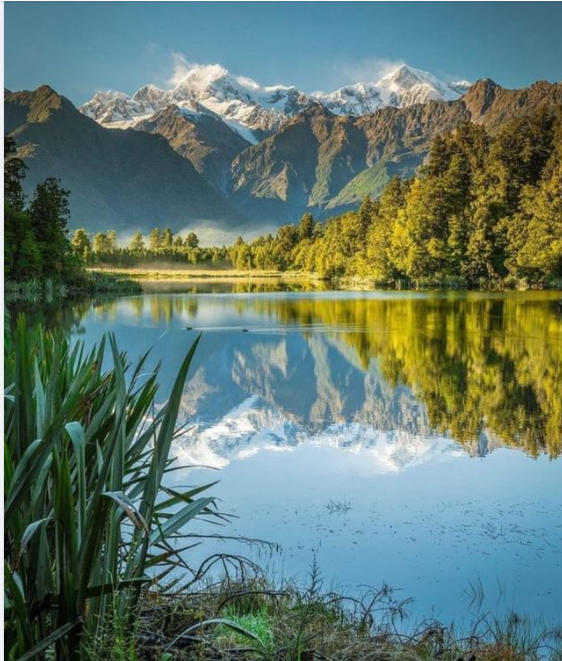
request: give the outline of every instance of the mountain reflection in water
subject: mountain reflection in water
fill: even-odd
[[[259,557],[259,551],[232,543],[227,550],[248,555],[292,578],[305,578],[314,556],[328,582],[350,587],[387,582],[415,598],[414,614],[453,617],[466,613],[468,584],[483,585],[491,610],[515,608],[535,616],[560,612],[559,592],[553,587],[562,563],[562,505],[560,447],[562,432],[562,316],[556,312],[556,292],[487,293],[335,292],[256,292],[257,283],[234,285],[250,293],[231,293],[229,285],[212,282],[185,293],[161,291],[111,301],[101,300],[45,310],[43,322],[65,328],[90,345],[111,330],[132,361],[151,347],[151,364],[162,361],[161,399],[166,398],[179,365],[200,329],[204,329],[182,401],[181,422],[190,424],[173,448],[182,465],[209,465],[222,471],[188,468],[169,475],[180,484],[200,484],[221,480],[213,489],[229,513],[240,515],[227,526],[228,534],[279,542],[283,553],[276,559]],[[226,547],[210,541],[189,556],[193,563]],[[345,502],[344,514],[330,513],[329,503]]]
[[[484,454],[500,444],[516,447],[533,456],[545,452],[554,458],[560,453],[562,432],[562,317],[556,311],[556,292],[533,292],[497,294],[466,293],[422,294],[328,292],[236,295],[151,294],[101,303],[77,324],[96,322],[95,329],[123,332],[124,344],[133,356],[155,344],[152,356],[162,360],[170,377],[195,335],[184,328],[203,329],[203,337],[183,404],[184,418],[192,417],[198,430],[211,443],[213,434],[248,444],[249,436],[268,433],[281,445],[315,439],[320,432],[336,429],[353,444],[357,429],[366,426],[383,434],[400,431],[414,438],[435,436],[454,439],[472,454]],[[228,425],[228,417],[237,406],[247,406],[249,397],[256,398],[246,435]]]

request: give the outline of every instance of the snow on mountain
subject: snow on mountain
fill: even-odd
[[[302,426],[280,411],[266,405],[256,396],[251,396],[215,423],[208,425],[196,423],[189,433],[176,441],[174,452],[182,465],[202,465],[218,468],[224,468],[233,461],[245,460],[263,451],[289,452],[303,444],[333,448],[362,455],[373,471],[380,473],[395,473],[431,462],[441,461],[467,454],[452,439],[438,435],[413,434],[403,429],[381,430],[369,424],[349,422],[333,423],[315,431]]]
[[[261,87],[251,79],[233,75],[219,64],[191,68],[182,80],[173,89],[165,91],[151,85],[142,87],[131,97],[122,92],[99,92],[79,109],[85,114],[106,126],[122,128],[131,126],[166,106],[173,104],[181,108],[194,108],[197,104],[202,112],[207,110],[220,117],[234,130],[254,144],[263,135],[275,132],[286,118],[304,108],[313,101],[294,87],[280,86]]]
[[[166,105],[164,100],[166,92],[152,85],[147,85],[142,87],[131,97],[120,91],[107,91],[97,92],[92,99],[78,109],[83,113],[103,125],[115,128],[127,128],[139,120],[150,116]]]
[[[448,83],[440,80],[430,73],[403,64],[397,69],[376,82],[370,83],[360,83],[343,87],[331,93],[326,94],[319,92],[312,95],[333,113],[359,116],[373,112],[383,107],[404,107],[433,100],[439,100],[448,101],[457,99],[467,91],[471,84],[466,81]]]
[[[311,95],[304,93],[293,86],[261,86],[250,78],[233,75],[220,64],[192,67],[172,89],[166,91],[152,85],[142,86],[132,97],[122,92],[99,92],[80,108],[82,112],[105,126],[123,128],[128,127],[171,104],[197,112],[207,110],[221,117],[230,127],[254,144],[263,136],[276,132],[284,121],[315,102],[320,102],[336,114],[364,115],[386,106],[402,107],[431,100],[453,100],[459,98],[471,84],[467,82],[447,83],[427,72],[403,65],[377,82],[359,83],[341,88],[331,93],[317,92]]]

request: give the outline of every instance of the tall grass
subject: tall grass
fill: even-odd
[[[64,336],[39,330],[31,334],[21,317],[13,335],[5,338],[5,496],[5,658],[22,661],[44,655],[46,649],[58,660],[78,659],[106,633],[109,616],[122,627],[112,635],[128,637],[133,625],[141,588],[148,582],[167,575],[183,561],[171,541],[181,528],[200,515],[220,516],[211,497],[202,495],[210,485],[179,491],[161,486],[165,473],[173,469],[170,453],[181,398],[197,339],[181,364],[168,403],[156,409],[157,370],[146,374],[146,355],[132,368],[110,335],[88,353],[81,342],[73,345]],[[106,352],[111,357],[112,369],[102,369]]]

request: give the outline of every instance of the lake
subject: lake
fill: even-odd
[[[465,619],[478,610],[506,611],[512,608],[535,617],[556,618],[562,611],[562,381],[562,316],[556,310],[556,292],[469,293],[465,292],[403,292],[279,291],[276,282],[234,285],[209,282],[197,284],[159,284],[143,295],[77,305],[74,309],[48,313],[48,319],[91,344],[111,330],[133,359],[152,347],[152,362],[162,361],[161,398],[166,396],[180,363],[198,332],[203,332],[181,407],[181,422],[191,425],[174,446],[181,464],[205,466],[174,473],[175,482],[195,484],[221,479],[212,491],[222,499],[221,510],[237,516],[221,532],[278,543],[279,550],[241,542],[209,540],[192,554],[195,562],[212,552],[236,552],[255,559],[275,577],[292,577],[304,583],[315,562],[326,584],[351,593],[386,582],[414,601],[409,606],[413,620],[426,616]],[[213,534],[218,530],[198,523],[199,530]]]

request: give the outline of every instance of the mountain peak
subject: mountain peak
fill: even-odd
[[[156,86],[151,84],[147,84],[136,91],[131,99],[138,100],[160,100],[165,94],[164,90]]]
[[[383,107],[405,107],[433,100],[452,101],[463,95],[471,84],[467,83],[449,83],[439,79],[431,73],[418,69],[406,64],[402,64],[398,68],[382,77],[377,83],[359,83],[343,87],[329,94],[317,93],[314,96],[335,114],[344,114],[358,116],[369,114]]]
[[[5,89],[4,101],[26,109],[26,115],[28,123],[39,123],[47,121],[56,112],[71,105],[67,99],[56,92],[53,88],[48,85],[43,85],[32,91],[11,92]],[[4,130],[8,132],[7,125]]]
[[[406,64],[402,64],[397,69],[381,78],[378,85],[390,84],[394,84],[404,89],[409,89],[415,85],[433,83],[437,80],[432,74],[410,66]]]
[[[372,113],[382,107],[402,107],[433,100],[454,100],[463,95],[469,87],[467,83],[448,83],[423,70],[403,64],[376,82],[361,82],[343,87],[333,92],[306,94],[293,86],[279,85],[262,86],[250,78],[233,74],[221,64],[191,65],[177,79],[173,89],[163,90],[153,85],[144,85],[131,97],[121,92],[100,92],[81,108],[82,112],[106,125],[123,128],[144,120],[157,111],[171,104],[192,109],[194,103],[220,117],[245,139],[254,142],[278,130],[284,122],[313,103],[320,103],[333,114],[358,116]]]

